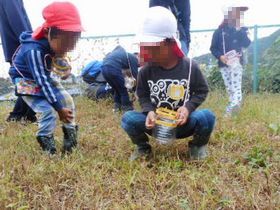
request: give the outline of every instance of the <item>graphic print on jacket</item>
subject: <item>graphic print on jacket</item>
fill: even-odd
[[[169,109],[175,110],[181,106],[183,106],[186,97],[186,101],[189,97],[189,94],[185,92],[187,92],[188,80],[186,79],[179,80],[165,79],[160,79],[155,84],[152,80],[148,80],[148,84],[150,89],[150,98],[153,105],[159,107],[165,107]]]

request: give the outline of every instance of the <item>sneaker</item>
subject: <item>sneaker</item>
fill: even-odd
[[[21,121],[21,118],[23,117],[19,116],[15,116],[9,115],[6,120],[6,122],[17,122]]]
[[[114,104],[113,112],[116,113],[120,112],[121,110],[121,104],[117,103]]]
[[[204,159],[208,156],[207,145],[204,145],[199,147],[197,146],[193,146],[189,148],[188,154],[190,159],[193,160],[200,160]]]
[[[151,148],[143,150],[141,150],[138,148],[137,147],[131,155],[129,159],[129,161],[134,161],[138,159],[143,158],[149,159],[152,153],[152,152]]]
[[[225,118],[229,118],[234,116],[238,114],[240,110],[240,105],[237,105],[233,106],[228,106],[226,109],[224,116]]]
[[[24,118],[25,121],[31,123],[36,123],[37,121],[38,120],[36,116],[28,116]]]

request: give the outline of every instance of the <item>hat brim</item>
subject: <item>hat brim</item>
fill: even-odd
[[[250,8],[249,7],[243,6],[237,6],[233,8],[238,8],[240,12],[241,11],[246,11]]]
[[[167,38],[166,37],[162,37],[149,35],[138,35],[136,39],[137,39],[138,42],[147,43],[158,43],[163,41]]]
[[[32,34],[32,38],[37,40],[40,39],[44,37],[44,29],[48,27],[56,27],[61,30],[65,31],[74,32],[81,32],[85,31],[83,27],[82,26],[78,24],[62,26],[47,26],[47,24],[43,24],[43,25],[37,28]]]
[[[44,36],[44,28],[46,27],[42,26],[40,27],[38,27],[32,34],[32,38],[37,40],[43,38]]]
[[[65,31],[74,32],[81,32],[85,31],[83,27],[79,24],[75,24],[71,25],[67,25],[59,26],[54,26],[61,30]]]
[[[168,38],[164,37],[163,39],[163,37],[153,36],[149,36],[145,35],[145,36],[138,37],[140,38],[140,43],[144,43],[145,46],[157,46],[158,44]],[[181,43],[179,39],[175,38],[171,38],[169,39],[174,39],[176,43],[173,47],[173,51],[177,56],[181,58],[185,56],[185,54],[181,48]]]

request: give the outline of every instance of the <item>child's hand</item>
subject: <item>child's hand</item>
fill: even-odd
[[[156,117],[156,113],[154,111],[150,111],[147,116],[146,119],[145,125],[147,129],[152,129],[155,125]]]
[[[226,56],[225,55],[221,55],[223,56],[219,56],[221,57],[219,58],[222,63],[227,64],[228,60]]]
[[[73,113],[71,109],[67,108],[62,108],[62,109],[58,111],[58,114],[61,121],[65,123],[70,123],[73,119]]]
[[[189,115],[189,111],[188,110],[185,106],[181,106],[177,111],[177,120],[178,118],[177,122],[177,126],[178,124],[179,126],[185,124],[187,121]]]

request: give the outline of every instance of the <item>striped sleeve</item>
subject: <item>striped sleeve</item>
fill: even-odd
[[[41,51],[37,50],[30,50],[27,54],[27,61],[29,69],[31,70],[34,78],[37,84],[41,87],[44,94],[49,103],[53,106],[56,111],[61,110],[63,107],[61,103],[58,99],[56,95],[52,85],[49,83],[50,79],[49,75],[46,74],[46,69],[44,65],[44,58]]]

